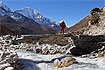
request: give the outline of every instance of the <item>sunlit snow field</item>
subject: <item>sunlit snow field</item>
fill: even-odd
[[[17,50],[17,53],[20,59],[21,67],[22,65],[21,69],[24,70],[105,70],[105,57],[96,58],[94,59],[86,58],[76,57],[69,55],[58,54],[52,55],[47,55],[37,54],[33,52],[30,52],[22,50]],[[60,59],[65,57],[72,57],[77,58],[75,59],[79,62],[77,64],[73,64],[68,67],[59,68],[55,67],[54,68],[53,61],[56,59]]]

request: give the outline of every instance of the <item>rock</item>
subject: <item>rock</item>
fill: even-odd
[[[81,58],[89,57],[87,55],[82,55]]]
[[[52,45],[48,44],[41,44],[39,45],[35,44],[35,47],[33,49],[36,53],[47,54],[53,54],[62,53],[66,54],[70,53],[70,48],[69,50],[70,46],[69,45],[63,46],[58,45],[56,44]]]
[[[55,60],[53,64],[54,64],[55,67],[61,67],[59,68],[63,67],[67,67],[77,61],[76,60],[75,58],[67,57],[65,58],[64,58],[60,61],[57,59]]]
[[[0,64],[0,70],[4,70],[6,68],[10,66],[10,64],[8,63],[4,63],[6,64]]]
[[[20,66],[19,63],[19,59],[15,51],[7,50],[3,51],[5,50],[0,50],[0,70],[19,70]]]
[[[60,64],[58,64],[54,63],[55,68],[56,67],[60,67],[58,68],[64,67]]]
[[[8,67],[3,70],[14,70],[14,68],[12,67]]]
[[[98,51],[94,51],[89,54],[86,54],[81,56],[82,58],[87,57],[92,59],[101,57],[105,56],[105,47],[103,46],[102,48],[98,49],[96,50]]]
[[[42,49],[40,48],[36,48],[35,52],[38,53],[42,53]]]
[[[83,53],[84,55],[86,51],[85,51],[82,49],[80,49],[75,47],[70,50],[72,55],[79,56],[83,55]]]
[[[66,67],[74,63],[76,60],[77,59],[73,58],[69,57],[71,58],[66,58],[63,60],[61,65],[64,67]]]
[[[76,56],[80,56],[86,54],[88,54],[98,49],[103,48],[101,47],[105,45],[105,36],[103,35],[94,36],[84,35],[76,35],[78,36],[73,36],[72,38],[74,41],[74,43],[76,47],[75,47],[70,50],[72,52],[70,53]]]
[[[61,62],[57,59],[56,59],[53,64],[55,67],[62,67]]]

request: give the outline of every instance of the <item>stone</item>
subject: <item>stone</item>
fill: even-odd
[[[35,52],[38,53],[42,53],[42,49],[40,48],[36,48]]]
[[[86,54],[88,54],[92,52],[97,50],[98,49],[103,48],[101,47],[105,45],[105,36],[103,35],[94,36],[90,35],[76,35],[78,36],[73,36],[72,38],[74,41],[74,43],[76,47],[75,47],[70,50],[72,55],[79,56]]]
[[[0,50],[0,70],[19,70],[20,66],[19,68],[20,65],[19,64],[19,59],[15,51],[11,50],[7,50],[9,49],[5,50]]]
[[[54,64],[55,67],[59,67],[59,68],[63,67],[67,67],[77,61],[75,60],[77,59],[70,57],[68,58],[67,56],[65,59],[64,57],[61,61],[57,59],[56,59],[53,64]]]
[[[62,67],[61,62],[57,59],[56,59],[53,64],[55,67],[60,67],[61,68]]]
[[[8,67],[3,70],[14,70],[14,68],[12,67]]]

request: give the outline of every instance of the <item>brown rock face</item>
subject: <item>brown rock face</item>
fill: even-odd
[[[72,49],[71,48],[71,52],[72,54],[77,56],[90,53],[93,51],[94,51],[100,48],[104,45],[105,45],[105,43],[101,43],[104,42],[105,42],[105,36],[103,35],[95,36],[82,35],[78,36],[75,36],[71,38],[74,40],[74,43],[76,47]]]

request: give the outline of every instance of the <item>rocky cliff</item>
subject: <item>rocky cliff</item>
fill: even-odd
[[[72,38],[76,47],[75,46],[72,50],[71,48],[71,53],[74,55],[79,55],[88,54],[94,51],[96,51],[101,48],[103,47],[101,46],[105,46],[105,35],[92,36],[86,35],[80,35],[76,36],[73,36]]]

